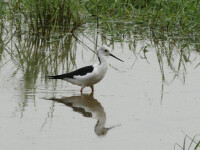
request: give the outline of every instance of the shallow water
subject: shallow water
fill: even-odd
[[[27,149],[32,150],[39,149],[58,150],[70,149],[75,150],[112,149],[163,150],[174,149],[175,144],[183,145],[185,135],[189,135],[191,138],[200,132],[199,124],[200,88],[199,79],[200,69],[199,65],[200,56],[198,52],[192,51],[188,54],[190,61],[180,61],[182,54],[179,53],[178,47],[174,47],[172,55],[174,70],[170,68],[169,61],[164,55],[163,51],[155,48],[150,39],[138,40],[137,45],[134,49],[129,47],[128,42],[120,43],[115,41],[112,53],[125,61],[124,63],[109,57],[109,69],[104,79],[96,85],[94,95],[89,95],[91,89],[87,88],[84,91],[85,95],[80,95],[80,87],[71,84],[64,81],[54,81],[45,79],[45,75],[49,74],[62,73],[90,64],[98,63],[96,56],[92,51],[85,47],[85,44],[92,49],[95,47],[91,41],[95,37],[89,36],[86,38],[80,35],[79,39],[83,42],[70,47],[74,50],[68,55],[65,50],[60,56],[54,49],[63,49],[60,45],[54,46],[50,46],[52,56],[57,56],[52,62],[59,60],[57,65],[53,64],[49,61],[44,64],[39,63],[42,58],[35,57],[34,53],[30,55],[30,59],[25,59],[28,55],[22,56],[23,53],[15,53],[16,49],[12,42],[6,44],[0,67],[0,136],[0,147],[4,150],[18,150]],[[27,53],[37,46],[27,48],[22,46],[22,50]],[[191,140],[186,137],[186,147],[190,145]],[[146,54],[141,51],[148,44]],[[40,56],[47,52],[45,50],[38,52]],[[97,44],[102,45],[100,36]],[[65,61],[66,56],[70,61]],[[10,49],[13,53],[7,53]],[[175,149],[180,149],[177,145]],[[198,142],[199,138],[194,139]]]

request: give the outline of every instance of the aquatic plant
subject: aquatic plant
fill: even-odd
[[[26,0],[18,1],[14,0],[10,2],[8,6],[10,11],[10,14],[23,18],[23,22],[28,24],[29,30],[33,32],[35,34],[40,34],[44,35],[49,34],[52,32],[59,31],[66,32],[70,32],[74,30],[84,22],[82,19],[82,13],[83,9],[81,1],[77,0],[46,0],[45,1],[41,0]]]
[[[177,143],[174,145],[174,150],[179,150],[176,148],[178,148],[182,150],[198,150],[200,147],[200,140],[198,140],[199,138],[199,134],[195,135],[192,139],[190,136],[186,135],[185,134],[184,140],[182,145],[181,145]]]
[[[28,29],[35,34],[40,34],[44,35],[49,34],[56,31],[65,32],[72,32],[79,27],[84,24],[88,22],[94,22],[96,19],[97,27],[98,27],[99,20],[100,21],[105,23],[113,20],[145,23],[147,25],[153,30],[157,30],[159,32],[164,32],[175,35],[180,34],[183,36],[189,35],[200,34],[200,0],[135,0],[136,1],[128,0],[84,0],[45,0],[47,1],[39,0],[14,0],[5,4],[7,4],[7,14],[14,20],[20,20],[24,23],[28,24]],[[0,14],[5,14],[5,9],[1,8]]]
[[[143,21],[147,21],[150,27],[153,29],[160,31],[165,31],[172,34],[184,34],[182,35],[191,34],[189,35],[195,34],[199,34],[200,32],[200,18],[199,20],[200,12],[200,1],[198,0],[155,0],[150,3],[145,9],[141,9],[140,14],[138,15]]]

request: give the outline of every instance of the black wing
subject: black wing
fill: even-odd
[[[60,75],[52,76],[46,76],[50,79],[60,79],[69,78],[73,78],[75,76],[82,76],[88,74],[86,73],[91,73],[93,71],[94,67],[91,65],[92,66],[87,66],[76,70],[72,72]]]

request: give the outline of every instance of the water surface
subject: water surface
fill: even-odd
[[[199,69],[200,57],[199,52],[195,50],[195,41],[193,44],[185,45],[185,41],[177,38],[177,43],[172,40],[155,39],[150,36],[145,36],[140,33],[136,33],[121,40],[115,35],[104,34],[103,31],[98,34],[94,28],[75,35],[69,34],[59,38],[51,38],[46,40],[25,34],[12,37],[12,33],[1,35],[0,76],[0,144],[1,149],[8,150],[18,150],[27,149],[32,150],[39,149],[58,150],[71,149],[77,150],[100,149],[110,149],[165,150],[174,149],[175,142],[182,146],[183,144],[185,135],[192,137],[200,132],[199,124],[200,88],[199,80],[200,68]],[[109,69],[104,79],[96,85],[94,95],[90,95],[90,88],[84,89],[85,95],[80,95],[80,87],[71,84],[64,81],[54,81],[45,79],[45,75],[51,75],[63,73],[88,65],[99,62],[98,61],[94,52],[98,47],[97,45],[107,45],[111,47],[112,53],[125,61],[124,63],[109,57]],[[187,146],[190,144],[191,140],[187,138]],[[199,136],[194,140],[198,142]],[[180,149],[177,145],[175,149]]]

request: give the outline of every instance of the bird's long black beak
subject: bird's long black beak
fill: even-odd
[[[118,58],[112,54],[109,55],[111,56],[123,62],[124,62],[124,61]]]

